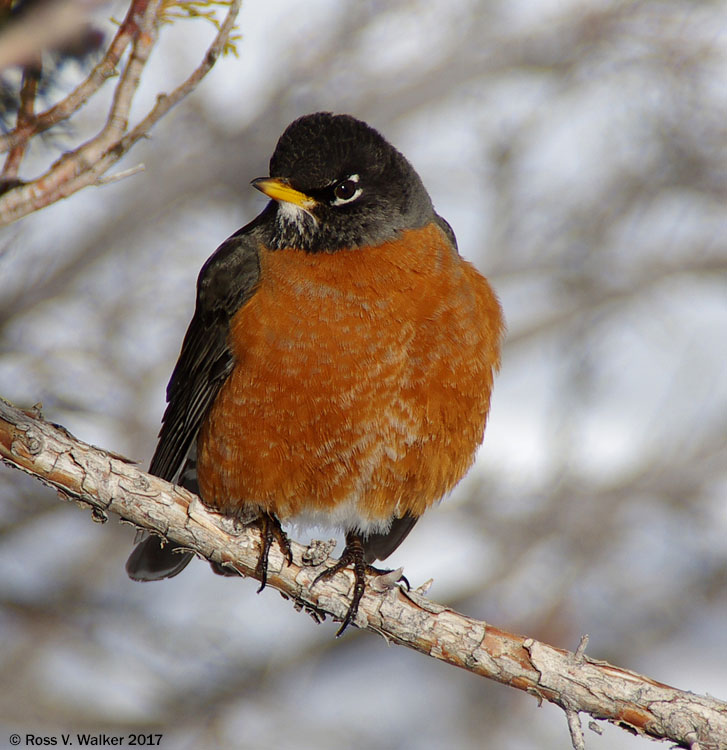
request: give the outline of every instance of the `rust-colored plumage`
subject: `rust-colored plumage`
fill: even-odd
[[[200,432],[198,455],[199,486],[206,503],[229,514],[252,505],[276,515],[282,522],[299,515],[360,520],[351,527],[384,529],[393,516],[420,515],[454,486],[469,468],[485,427],[494,370],[498,365],[502,322],[498,303],[487,281],[455,252],[443,231],[433,223],[421,229],[408,230],[398,241],[330,254],[310,254],[294,249],[261,252],[261,283],[254,297],[231,319],[230,342],[239,363],[221,389]]]

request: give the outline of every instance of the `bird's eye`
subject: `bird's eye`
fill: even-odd
[[[360,195],[362,191],[358,185],[359,177],[356,173],[336,184],[333,190],[334,199],[331,205],[341,205],[353,201]]]
[[[337,185],[334,190],[335,197],[339,200],[346,201],[351,199],[357,190],[356,183],[349,179]]]

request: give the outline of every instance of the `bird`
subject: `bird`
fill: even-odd
[[[166,391],[167,404],[149,473],[190,489],[211,509],[234,518],[256,518],[261,526],[261,550],[257,568],[261,591],[266,584],[268,551],[276,539],[290,564],[292,557],[284,524],[331,526],[345,533],[345,547],[337,563],[321,572],[311,585],[349,566],[355,575],[350,604],[337,635],[355,620],[373,562],[386,559],[405,539],[424,512],[446,496],[468,471],[483,440],[505,327],[500,302],[486,278],[459,254],[454,230],[439,214],[412,164],[374,128],[351,115],[318,112],[295,119],[280,136],[269,163],[269,175],[250,182],[270,200],[258,216],[222,243],[202,268],[197,281],[196,306]],[[147,581],[177,576],[193,556],[151,535],[134,548],[125,567],[131,579]]]

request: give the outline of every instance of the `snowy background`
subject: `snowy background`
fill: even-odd
[[[433,577],[432,598],[495,624],[573,651],[582,633],[590,633],[588,653],[678,687],[727,699],[727,5],[724,1],[449,0],[400,2],[247,0],[239,18],[239,59],[228,58],[119,165],[119,170],[143,162],[146,170],[119,183],[85,190],[12,226],[0,233],[0,395],[23,407],[42,401],[44,414],[85,440],[148,463],[155,444],[167,382],[193,309],[195,275],[217,245],[262,209],[265,200],[248,182],[263,175],[279,134],[293,118],[321,109],[354,114],[377,128],[410,159],[457,235],[461,252],[489,277],[502,301],[510,328],[486,437],[474,469],[445,503],[429,512],[391,559],[415,586]],[[469,675],[354,630],[336,642],[334,623],[316,625],[270,590],[256,597],[254,582],[217,577],[199,561],[178,578],[158,584],[131,583],[122,569],[135,532],[113,521],[103,525],[17,472],[0,466],[0,748],[11,732],[163,732],[163,748],[383,748],[568,748],[570,741],[562,712],[514,690]],[[138,103],[137,116],[196,65],[215,31],[202,20],[166,25]],[[73,130],[48,139],[27,167],[69,147],[105,110],[91,106]],[[648,748],[648,741],[604,725],[604,736],[586,732],[591,748]],[[67,91],[83,72],[68,70]]]

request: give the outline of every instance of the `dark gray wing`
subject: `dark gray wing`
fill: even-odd
[[[419,517],[407,513],[403,517],[393,520],[391,527],[388,532],[371,534],[363,540],[364,558],[366,563],[371,564],[376,560],[384,560],[401,544],[416,523]]]
[[[176,482],[198,494],[196,478],[196,440],[203,419],[234,365],[234,357],[228,345],[229,324],[233,316],[254,294],[260,278],[258,248],[261,235],[259,230],[270,213],[266,210],[252,222],[225,241],[205,263],[198,277],[196,309],[183,341],[181,351],[167,388],[167,407],[164,414],[158,444],[150,465],[150,473],[172,482]],[[165,544],[155,536],[150,536],[135,547],[126,564],[127,575],[136,580],[157,580],[177,575],[191,559],[190,553],[175,554],[173,545]]]

